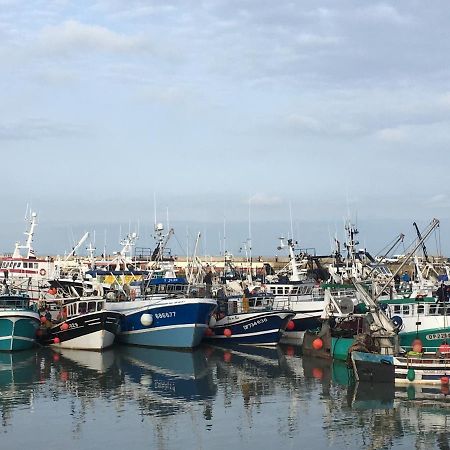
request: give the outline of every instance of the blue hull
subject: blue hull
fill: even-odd
[[[30,349],[36,344],[36,332],[40,324],[38,313],[35,317],[20,317],[16,311],[11,317],[5,316],[0,317],[0,351],[13,351]]]
[[[282,333],[288,322],[292,318],[294,314],[289,312],[268,312],[259,314],[251,313],[234,315],[233,319],[224,324],[220,323],[216,324],[213,330],[213,335],[205,337],[205,341],[213,343],[213,342],[220,343],[220,345],[236,344],[253,345],[275,345],[279,343]],[[226,337],[225,333],[226,328],[231,331],[231,335]]]
[[[178,348],[192,348],[199,345],[203,337],[212,313],[216,307],[215,303],[209,302],[189,302],[185,304],[177,302],[172,305],[162,305],[164,306],[152,305],[138,310],[122,311],[123,315],[121,323],[121,331],[118,337],[119,342],[134,345],[157,347]],[[143,314],[150,315],[152,320],[151,325],[142,325],[142,318]]]

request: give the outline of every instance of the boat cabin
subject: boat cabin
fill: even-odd
[[[65,304],[62,309],[63,310],[63,314],[67,316],[67,318],[83,315],[88,313],[92,313],[103,310],[105,306],[105,299],[92,299],[86,300],[82,299],[84,300],[75,301]]]
[[[30,297],[25,294],[4,294],[0,296],[0,309],[34,309],[30,305]]]

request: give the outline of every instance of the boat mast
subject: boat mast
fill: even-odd
[[[35,226],[37,225],[37,213],[33,211],[28,219],[29,223],[30,221],[30,226],[29,230],[24,232],[27,238],[25,245],[20,245],[20,243],[16,242],[14,251],[13,258],[21,258],[20,249],[27,249],[27,254],[26,258],[30,259],[35,258],[34,250],[32,247],[33,238]],[[25,219],[27,220],[27,216]]]

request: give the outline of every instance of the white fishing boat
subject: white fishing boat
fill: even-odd
[[[13,287],[19,290],[27,292],[32,300],[37,300],[42,297],[42,292],[48,285],[47,281],[54,276],[55,266],[53,258],[37,258],[33,246],[33,241],[34,231],[37,224],[37,215],[34,211],[26,214],[26,219],[29,223],[29,229],[24,233],[27,237],[25,245],[16,242],[14,251],[12,255],[2,258],[0,269],[0,282],[6,281]],[[25,251],[23,256],[21,251]]]

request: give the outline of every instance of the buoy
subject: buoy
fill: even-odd
[[[69,326],[65,321],[60,327],[61,330],[64,331],[68,330],[69,328]]]
[[[148,326],[152,325],[153,321],[153,316],[150,314],[146,313],[142,314],[140,321],[143,326]]]
[[[205,330],[205,336],[209,337],[214,335],[214,334],[213,330],[209,327],[208,326]]]
[[[442,354],[449,354],[450,352],[450,345],[446,343],[442,343],[439,347],[439,352]]]
[[[45,316],[41,316],[40,319],[41,323],[44,324],[45,324],[47,320]]]
[[[322,349],[323,345],[323,340],[320,338],[316,338],[312,343],[313,349],[318,350]]]
[[[59,337],[55,337],[53,340],[53,341],[55,344],[59,344],[60,342],[60,338]]]
[[[295,322],[293,320],[289,320],[287,324],[286,329],[290,331],[294,330],[295,326]]]
[[[414,352],[421,353],[423,349],[423,345],[421,340],[419,339],[414,339],[412,343],[412,349]]]
[[[52,295],[56,295],[57,291],[58,290],[54,287],[50,288],[47,292],[48,292],[48,294]]]
[[[321,380],[323,377],[323,369],[321,368],[314,367],[312,370],[312,376],[317,379]]]
[[[411,382],[413,382],[415,379],[415,373],[414,369],[410,368],[409,368],[407,372],[407,379]]]
[[[295,355],[295,348],[292,346],[288,346],[286,349],[286,355],[291,357]]]
[[[230,337],[232,334],[232,333],[231,329],[227,328],[225,328],[223,333],[226,337]]]
[[[448,385],[449,383],[449,377],[447,376],[442,376],[440,380],[442,385]]]
[[[69,377],[69,375],[67,371],[62,371],[60,374],[60,380],[63,381],[68,381]]]
[[[413,386],[412,384],[407,387],[407,396],[408,400],[415,400],[416,396],[416,391],[414,385]]]

